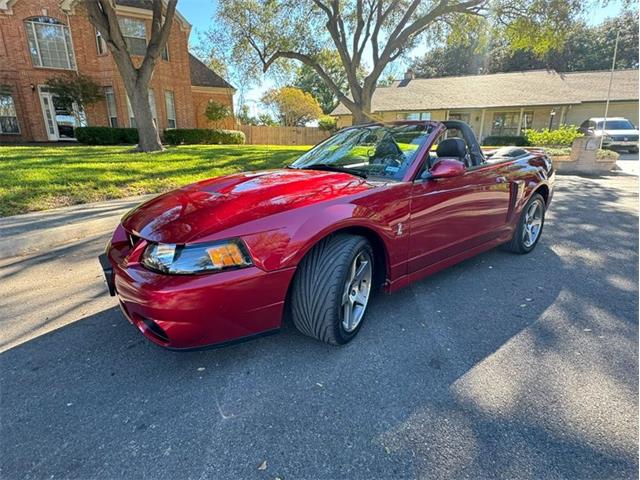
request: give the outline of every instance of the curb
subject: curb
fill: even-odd
[[[0,259],[27,255],[75,241],[91,236],[110,233],[115,229],[123,215],[133,208],[154,195],[145,196],[88,204],[78,205],[8,217],[0,218]]]

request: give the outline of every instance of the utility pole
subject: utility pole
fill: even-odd
[[[603,129],[602,134],[600,140],[600,144],[599,148],[602,149],[602,147],[605,135],[607,120],[610,98],[616,59],[620,32],[618,28],[614,49],[613,58],[609,81],[608,90],[605,108]]]

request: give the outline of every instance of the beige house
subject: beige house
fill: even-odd
[[[469,123],[479,137],[484,138],[490,135],[519,135],[524,128],[556,128],[562,124],[580,125],[587,118],[604,116],[605,106],[609,83],[609,71],[580,72],[560,74],[554,71],[536,70],[532,71],[482,75],[416,79],[410,70],[403,80],[395,81],[391,86],[377,89],[373,96],[372,110],[375,117],[382,121],[409,119],[427,119],[436,120],[459,119]],[[625,117],[638,125],[638,70],[619,70],[614,73],[608,115]],[[347,108],[340,104],[331,114],[337,118],[339,128],[352,124],[352,118]]]

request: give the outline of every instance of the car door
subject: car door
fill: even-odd
[[[464,174],[449,178],[417,180],[413,184],[411,197],[410,220],[409,273],[417,271],[465,251],[495,239],[508,228],[507,219],[510,202],[510,187],[508,179],[508,166],[501,164],[485,164],[465,170]]]

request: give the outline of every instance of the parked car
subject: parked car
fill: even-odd
[[[606,126],[604,117],[595,117],[587,120],[580,125],[579,130],[586,135],[598,137],[605,136],[602,143],[603,147],[619,150],[626,150],[631,153],[638,153],[638,147],[639,131],[635,125],[627,119],[620,117],[612,117],[606,119]]]
[[[547,208],[552,198],[555,173],[550,159],[541,151],[524,151],[521,156],[496,156],[488,163],[468,125],[459,121],[410,121],[387,124],[373,124],[343,129],[283,169],[235,174],[205,180],[158,196],[125,215],[100,259],[111,295],[117,295],[124,315],[152,342],[175,350],[222,344],[278,331],[286,313],[302,333],[331,344],[343,344],[353,339],[361,327],[372,296],[380,287],[390,293],[426,276],[499,245],[519,254],[531,252],[539,241]]]

